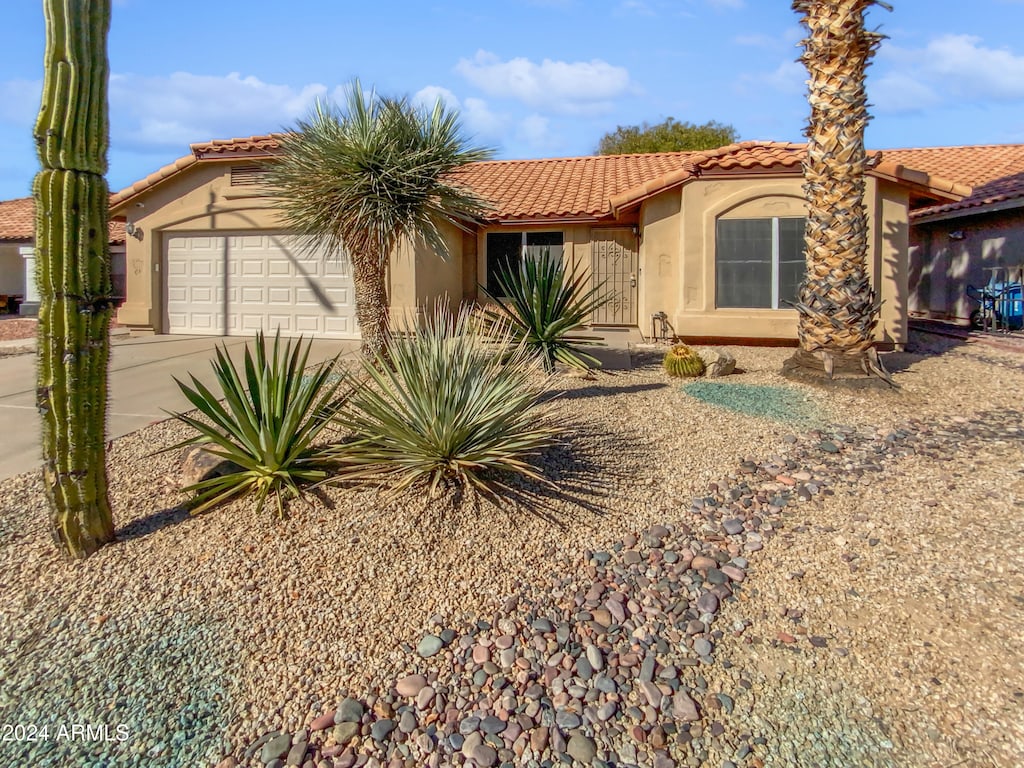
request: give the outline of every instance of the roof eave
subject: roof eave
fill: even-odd
[[[922,209],[916,212],[911,212],[911,224],[920,224],[931,223],[968,217],[978,215],[995,213],[1024,207],[1024,193],[1020,196],[1011,199],[995,201],[989,203],[969,204],[951,209],[940,210],[933,213],[928,213],[928,209]]]
[[[958,202],[971,195],[973,191],[971,187],[897,163],[884,161],[884,159],[868,171],[868,175],[885,180],[908,188],[919,193],[923,196],[934,200],[938,203],[945,202]]]

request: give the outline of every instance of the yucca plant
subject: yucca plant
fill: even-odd
[[[382,96],[373,91],[365,92],[357,79],[349,86],[342,106],[318,102],[308,117],[280,139],[280,147],[265,179],[269,192],[276,198],[284,225],[329,254],[345,251],[352,262],[356,310],[365,357],[374,357],[384,351],[389,337],[387,267],[389,257],[402,240],[426,242],[442,259],[449,255],[442,222],[470,231],[488,204],[465,185],[457,172],[468,163],[489,159],[492,150],[471,145],[462,129],[458,114],[439,99],[430,109],[418,108],[407,99]]]
[[[528,350],[514,339],[507,325],[495,324],[486,337],[470,321],[467,309],[454,316],[440,306],[418,323],[415,334],[393,337],[388,350],[389,360],[365,360],[362,365],[364,384],[354,386],[352,396],[334,419],[353,439],[326,452],[340,466],[335,481],[349,480],[391,487],[391,497],[420,482],[427,487],[432,498],[448,485],[493,497],[510,488],[505,479],[512,473],[547,483],[535,463],[543,450],[555,442],[560,431],[537,402],[547,389],[547,378],[538,375]]]
[[[284,496],[301,497],[300,485],[325,480],[329,463],[312,445],[343,401],[337,394],[343,378],[334,373],[339,355],[320,364],[312,373],[304,373],[312,343],[286,341],[282,348],[279,331],[268,355],[267,340],[261,331],[255,340],[254,353],[246,343],[244,355],[244,378],[223,346],[218,346],[212,364],[221,393],[216,395],[191,374],[192,387],[175,379],[182,392],[203,418],[181,413],[171,415],[196,430],[199,434],[165,450],[172,450],[194,444],[203,445],[208,453],[234,463],[238,469],[195,483],[184,490],[197,493],[192,513],[197,514],[233,497],[254,493],[261,511],[269,495],[275,496],[279,515],[285,516]]]

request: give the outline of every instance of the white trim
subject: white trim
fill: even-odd
[[[780,260],[779,237],[780,232],[779,217],[776,216],[772,218],[772,244],[771,279],[771,297],[772,309],[779,309],[779,264]]]

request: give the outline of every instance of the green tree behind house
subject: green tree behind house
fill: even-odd
[[[598,153],[603,155],[618,154],[635,154],[665,152],[710,150],[734,143],[739,139],[735,127],[713,121],[698,125],[688,122],[680,122],[669,116],[664,122],[654,125],[646,123],[630,126],[618,126],[616,130],[602,136],[598,146]]]

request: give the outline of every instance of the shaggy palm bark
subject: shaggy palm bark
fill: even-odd
[[[366,258],[353,259],[353,280],[354,284],[356,313],[361,335],[361,354],[366,358],[387,357],[387,343],[390,335],[389,302],[387,283],[387,270],[382,258],[371,255]]]
[[[110,0],[44,0],[46,27],[45,76],[35,135],[42,169],[35,179],[37,278],[40,296],[38,342],[37,403],[41,419],[44,486],[50,504],[52,532],[59,547],[71,558],[84,558],[115,538],[107,489],[105,439],[110,319],[112,308],[108,236],[108,189],[105,179],[108,138],[107,93],[108,69],[106,43],[110,20]]]
[[[873,340],[880,306],[868,275],[868,224],[864,199],[867,162],[863,136],[868,119],[865,85],[866,67],[883,36],[864,30],[864,13],[871,5],[886,5],[875,0],[794,0],[793,9],[803,15],[802,22],[808,30],[801,59],[810,73],[809,96],[811,115],[807,131],[808,146],[804,169],[804,192],[809,205],[805,235],[807,270],[795,307],[800,311],[798,333],[800,348],[786,364],[786,372],[814,371],[832,378],[836,372],[872,374],[893,384],[877,355]]]

